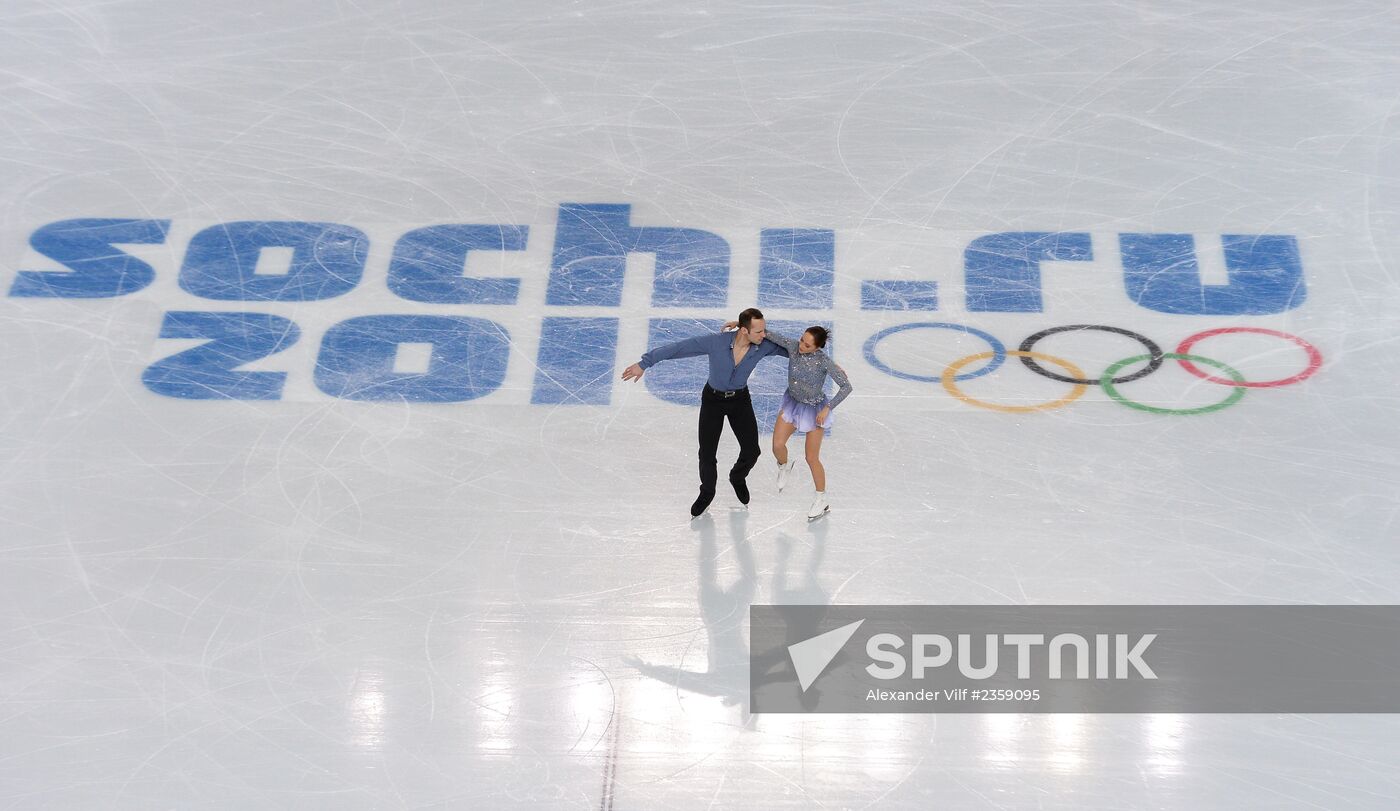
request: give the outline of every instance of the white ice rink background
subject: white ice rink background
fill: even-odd
[[[753,715],[747,712],[747,608],[752,603],[953,604],[1359,604],[1400,602],[1400,270],[1400,16],[1391,2],[710,3],[78,2],[6,3],[0,26],[0,807],[46,808],[1394,808],[1400,799],[1400,721],[1385,715]],[[747,513],[723,483],[708,518],[687,521],[695,489],[696,362],[661,364],[635,385],[617,378],[650,344],[713,327],[755,303],[791,334],[821,322],[855,387],[823,449],[833,513],[808,525],[811,482],[803,465],[780,496],[767,436],[786,363],[767,359],[752,381],[765,436]],[[1251,387],[1205,380],[1169,357],[1155,373],[1105,391],[1097,380],[1112,363],[1146,352],[1135,337],[1096,329],[1047,334],[1031,351],[1070,362],[1095,382],[1080,387],[1033,373],[1017,356],[966,360],[949,391],[949,364],[1067,324],[1112,326],[1234,368]],[[720,469],[738,453],[726,430]]]

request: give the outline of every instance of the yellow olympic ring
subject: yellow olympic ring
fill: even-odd
[[[980,401],[965,394],[959,390],[955,379],[958,373],[963,367],[980,360],[992,358],[996,354],[991,351],[967,356],[949,364],[944,371],[941,380],[943,388],[952,396],[967,404],[991,410],[1012,413],[1027,413],[1050,410],[1067,405],[1082,396],[1087,389],[1087,384],[1077,383],[1068,395],[1058,400],[1031,406],[1010,406]],[[1037,352],[1007,350],[1005,354],[1009,356],[1029,358],[1055,364],[1068,372],[1071,377],[1081,379],[1085,378],[1084,372],[1067,360]]]

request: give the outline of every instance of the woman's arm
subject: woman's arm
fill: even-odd
[[[798,342],[790,338],[784,336],[769,329],[766,333],[766,339],[771,341],[786,351],[790,355],[797,353]]]
[[[839,388],[837,395],[829,402],[828,407],[833,409],[853,391],[853,387],[843,369],[827,356],[826,361],[826,371]]]
[[[784,350],[784,355],[790,357],[792,354],[797,352],[797,342],[791,339],[775,333],[771,329],[766,332],[765,338]],[[737,329],[740,323],[736,321],[729,321],[724,324],[723,330]]]

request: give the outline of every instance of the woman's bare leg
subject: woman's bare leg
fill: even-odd
[[[824,433],[823,429],[818,428],[807,433],[805,439],[805,446],[806,460],[812,474],[815,490],[824,493],[826,484],[824,468],[820,460],[819,454]]]
[[[787,463],[788,459],[786,444],[795,431],[796,425],[785,422],[780,415],[775,424],[772,441],[772,449],[778,465],[783,465]]]

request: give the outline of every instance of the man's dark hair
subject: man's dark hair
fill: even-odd
[[[740,328],[747,329],[749,328],[753,319],[764,319],[763,313],[756,308],[749,308],[742,311],[739,315],[738,320]]]
[[[812,335],[816,347],[820,349],[825,347],[829,336],[828,330],[821,326],[813,326],[808,328],[805,332]]]

